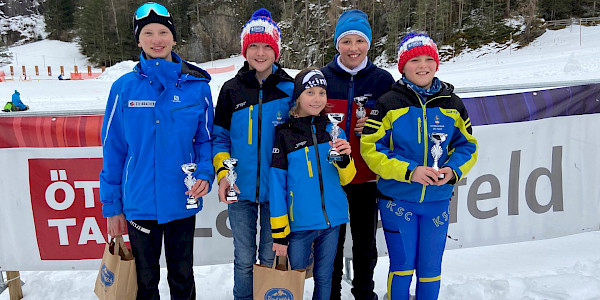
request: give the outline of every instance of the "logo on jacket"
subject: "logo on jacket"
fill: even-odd
[[[112,286],[114,282],[115,277],[113,272],[112,272],[107,268],[105,264],[102,264],[101,270],[100,273],[101,280],[104,286]]]
[[[371,116],[375,116],[379,115],[379,110],[374,109],[372,110],[371,110],[370,114]]]
[[[278,111],[276,115],[276,120],[272,121],[273,125],[276,126],[282,124],[283,124],[283,115],[281,111]]]
[[[440,120],[439,115],[436,115],[434,119],[434,124],[431,124],[431,128],[437,131],[439,131],[443,130],[445,126],[443,124],[439,124],[441,123]]]
[[[178,95],[174,95],[172,102],[175,102],[173,103],[177,102],[177,103],[181,102]]]
[[[272,154],[276,154],[280,153],[280,152],[279,148],[274,147],[272,150]]]
[[[295,148],[297,149],[306,145],[307,141],[303,141],[298,143],[295,145]]]
[[[128,107],[135,108],[151,107],[155,107],[155,102],[157,101],[143,100],[130,100],[128,103]]]
[[[241,108],[245,107],[245,106],[247,103],[247,101],[246,101],[236,104],[235,109],[237,110]]]
[[[292,293],[290,290],[283,288],[274,288],[267,291],[264,298],[266,300],[293,300],[294,298]]]

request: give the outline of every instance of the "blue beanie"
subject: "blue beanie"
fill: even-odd
[[[355,9],[353,10],[346,11],[339,16],[335,30],[335,36],[334,38],[336,49],[338,48],[338,44],[340,39],[349,34],[356,34],[366,39],[370,49],[372,37],[372,31],[370,25],[368,21],[368,16],[364,12],[360,10]]]

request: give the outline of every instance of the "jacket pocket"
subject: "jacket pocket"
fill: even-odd
[[[309,158],[309,148],[307,147],[305,147],[305,154],[309,177],[313,177],[312,166],[312,164]]]

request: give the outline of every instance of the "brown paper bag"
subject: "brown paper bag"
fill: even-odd
[[[290,270],[287,258],[287,256],[283,264],[277,264],[275,261],[272,267],[256,264],[253,267],[253,294],[254,300],[299,300],[303,299],[304,286],[305,280],[305,270]]]
[[[96,281],[94,291],[100,300],[123,300],[136,299],[137,293],[137,276],[136,272],[135,261],[131,252],[125,245],[122,236],[112,237],[110,242],[106,244],[99,272]]]

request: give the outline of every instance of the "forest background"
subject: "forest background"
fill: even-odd
[[[229,57],[240,53],[239,34],[243,25],[257,8],[264,7],[271,11],[273,17],[282,30],[282,50],[280,62],[284,67],[298,69],[311,65],[322,66],[331,60],[336,52],[333,42],[336,20],[343,11],[354,8],[364,10],[368,15],[373,31],[373,39],[369,57],[381,66],[394,64],[399,40],[409,31],[427,32],[437,42],[443,60],[447,60],[463,51],[491,44],[498,48],[524,46],[543,33],[550,20],[584,18],[595,23],[599,13],[596,0],[236,0],[154,0],[166,6],[174,16],[178,40],[175,50],[189,61],[202,62]],[[138,60],[139,51],[133,37],[132,16],[136,7],[147,1],[138,0],[0,0],[0,26],[9,27],[3,33],[0,47],[44,38],[36,35],[23,40],[21,30],[10,30],[11,18],[30,15],[38,15],[45,20],[47,38],[65,41],[76,41],[80,46],[82,53],[99,66],[110,66],[125,60]]]

